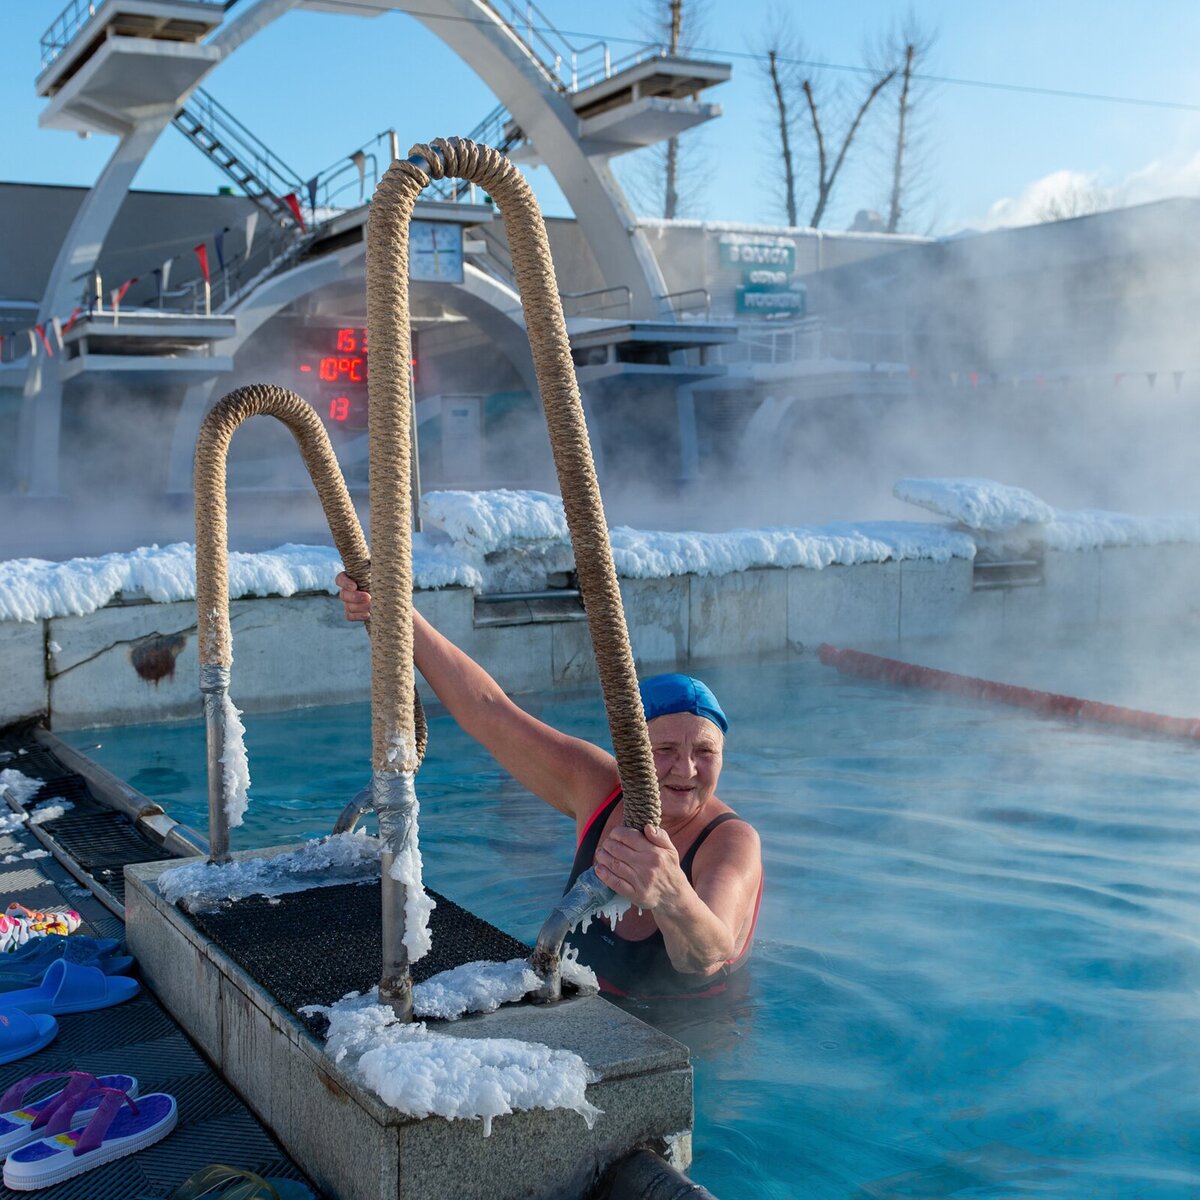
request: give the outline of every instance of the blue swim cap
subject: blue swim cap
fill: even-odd
[[[714,723],[725,733],[728,729],[728,721],[713,692],[701,680],[679,673],[669,673],[654,676],[642,681],[639,686],[645,715],[647,721],[663,715],[685,712],[693,713]]]

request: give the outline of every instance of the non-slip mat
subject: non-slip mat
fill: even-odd
[[[225,1161],[265,1176],[302,1179],[298,1169],[153,997],[143,990],[136,998],[112,1008],[60,1017],[58,1036],[44,1049],[16,1062],[0,1065],[0,1091],[34,1073],[79,1070],[98,1075],[120,1071],[137,1076],[142,1093],[164,1091],[177,1098],[178,1127],[158,1144],[36,1193],[11,1191],[0,1184],[0,1200],[40,1194],[58,1200],[165,1200],[193,1172],[214,1161]],[[104,885],[114,891],[122,862],[165,858],[165,852],[143,837],[126,817],[105,808],[92,798],[84,782],[34,740],[29,726],[0,733],[0,769],[11,768],[45,782],[28,806],[35,812],[59,799],[69,800],[75,807],[43,825],[60,844],[71,842],[81,860],[91,862]],[[75,908],[84,920],[79,933],[123,938],[124,926],[35,842],[25,825],[0,835],[0,912],[12,900],[40,909]]]
[[[366,991],[378,984],[382,957],[381,890],[378,883],[334,885],[273,898],[251,897],[209,912],[189,915],[194,924],[281,1004],[320,1034],[326,1028],[323,1018],[300,1015],[299,1008],[313,1004],[328,1005],[352,991]],[[436,974],[474,960],[505,961],[529,956],[529,947],[432,890],[428,893],[437,902],[430,921],[433,948],[410,968],[416,984]]]

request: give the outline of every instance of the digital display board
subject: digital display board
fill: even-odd
[[[307,328],[300,347],[297,366],[301,381],[300,394],[312,404],[324,421],[332,430],[361,431],[367,428],[368,335],[366,329],[358,326],[340,325]]]

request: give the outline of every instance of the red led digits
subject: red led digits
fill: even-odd
[[[350,410],[350,402],[348,397],[343,395],[335,397],[330,401],[329,412],[329,420],[337,422],[343,422],[348,419]]]
[[[365,382],[366,375],[364,358],[357,356],[326,356],[321,359],[319,365],[319,378],[325,382],[337,382],[345,380],[356,383]]]

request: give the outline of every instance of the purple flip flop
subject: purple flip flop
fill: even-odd
[[[12,1190],[25,1191],[47,1187],[144,1148],[163,1138],[175,1127],[177,1115],[175,1098],[163,1093],[153,1093],[135,1101],[121,1091],[100,1087],[78,1097],[76,1102],[62,1103],[45,1128],[48,1136],[25,1145],[8,1156],[3,1169],[3,1184]],[[99,1103],[93,1116],[82,1129],[70,1129],[76,1109],[98,1096]]]
[[[0,1159],[29,1142],[43,1137],[42,1129],[47,1125],[60,1105],[74,1101],[76,1097],[101,1088],[119,1090],[136,1097],[139,1083],[132,1075],[118,1074],[97,1077],[88,1073],[71,1071],[35,1074],[17,1082],[0,1097]],[[75,1111],[73,1126],[83,1126],[94,1114],[100,1100],[99,1096],[86,1099]],[[25,1098],[42,1084],[54,1080],[67,1080],[64,1087],[31,1103],[25,1103]]]
[[[28,1014],[48,1014],[54,1016],[95,1010],[121,1003],[133,997],[140,990],[137,981],[123,976],[109,976],[99,969],[59,959],[48,966],[38,987],[0,993],[0,1014],[9,1014],[17,1008]]]

